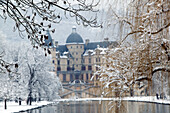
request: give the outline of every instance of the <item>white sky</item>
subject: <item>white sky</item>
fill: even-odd
[[[59,24],[54,24],[52,27],[56,29],[56,31],[53,35],[51,32],[52,38],[53,38],[61,44],[65,44],[67,38],[70,34],[72,31],[72,26],[76,26],[77,27],[77,31],[82,37],[84,41],[88,38],[91,41],[101,41],[108,36],[109,40],[116,40],[116,36],[114,33],[114,36],[110,36],[110,34],[113,35],[113,33],[107,33],[109,32],[113,32],[107,29],[94,28],[88,27],[84,27],[81,25],[77,25],[74,18],[72,18],[68,16],[68,18],[67,20],[64,16],[63,19]],[[15,41],[25,41],[25,38],[24,40],[19,37],[18,32],[13,32],[13,27],[15,24],[9,18],[4,24],[4,20],[3,22],[1,18],[0,25],[0,34],[4,34],[2,35],[7,37],[5,38],[14,42]],[[124,7],[127,3],[126,1],[122,0],[101,0],[101,2],[98,7],[101,9],[105,9],[103,10],[109,9],[110,5],[108,4],[114,4],[112,7],[116,10],[114,11],[119,11],[120,7]],[[99,15],[100,15],[98,19],[104,23],[107,20],[105,12],[100,12]],[[123,1],[125,2],[122,2]],[[122,4],[123,3],[125,4]]]

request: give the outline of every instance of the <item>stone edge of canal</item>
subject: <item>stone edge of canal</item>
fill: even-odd
[[[54,104],[59,103],[59,101],[48,104],[47,105],[42,105],[34,108],[28,109],[27,110],[22,110],[18,112],[13,112],[13,113],[22,113],[22,112],[27,112],[27,111],[34,110],[34,109],[39,109],[39,108],[42,108],[47,106],[50,106]],[[138,100],[138,101],[135,100],[122,100],[122,101],[129,101],[129,102],[142,102],[142,103],[153,103],[154,104],[170,105],[170,103],[159,103],[159,102],[152,102],[152,101],[140,101]],[[68,101],[63,101],[63,102],[68,102]],[[92,101],[95,101],[95,100],[92,100]],[[102,100],[102,101],[105,101],[105,100]],[[98,99],[97,101],[99,101]],[[69,101],[70,102],[70,101]],[[78,102],[79,102],[79,101]]]

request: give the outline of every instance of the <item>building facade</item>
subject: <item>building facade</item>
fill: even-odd
[[[68,37],[65,45],[59,45],[57,41],[54,41],[51,37],[49,33],[47,33],[48,36],[48,40],[45,41],[46,45],[50,44],[50,49],[52,56],[52,62],[55,66],[54,72],[55,71],[58,77],[59,77],[63,84],[73,82],[73,81],[78,82],[95,83],[95,80],[96,82],[98,76],[95,76],[93,80],[91,80],[92,75],[93,77],[94,72],[98,70],[98,65],[103,65],[105,64],[105,60],[104,56],[106,55],[106,51],[110,46],[115,47],[117,44],[118,43],[114,41],[110,41],[106,38],[104,41],[100,42],[90,42],[90,40],[88,39],[84,40],[86,41],[84,42],[81,36],[77,33],[76,28],[77,27],[73,27],[72,30],[72,32]]]

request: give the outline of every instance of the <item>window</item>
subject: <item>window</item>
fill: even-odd
[[[90,79],[88,78],[88,74],[86,74],[86,80]]]
[[[96,58],[96,62],[100,62],[100,58]]]
[[[78,46],[77,47],[78,49]]]
[[[72,49],[72,46],[71,47]]]
[[[88,67],[88,70],[92,70],[92,66],[90,64]]]
[[[82,46],[79,47],[82,48]]]
[[[74,55],[74,52],[72,52],[72,55]]]
[[[67,71],[70,71],[72,69],[69,67],[67,67]]]
[[[78,61],[78,58],[76,58],[76,61]]]
[[[66,81],[66,74],[63,74],[63,81]]]
[[[85,63],[83,58],[81,61],[83,63]]]
[[[75,66],[78,67],[78,65]]]
[[[91,63],[91,58],[89,58],[89,63]]]
[[[61,71],[61,67],[57,67],[57,71]]]
[[[68,61],[67,59],[67,65],[71,64],[70,63],[69,59]]]
[[[82,70],[86,70],[85,66],[83,64],[82,66]]]
[[[76,52],[76,55],[78,55],[78,52]]]
[[[96,62],[98,62],[98,58],[96,58]]]
[[[60,65],[60,60],[58,60],[58,65]]]
[[[53,59],[52,63],[55,64],[55,61]]]
[[[79,75],[77,73],[75,76],[75,79],[79,79]]]
[[[73,81],[73,76],[74,75],[70,74],[70,81]]]

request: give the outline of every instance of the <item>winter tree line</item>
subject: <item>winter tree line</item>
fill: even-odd
[[[63,18],[75,18],[76,23],[85,25],[83,26],[101,27],[101,24],[98,24],[97,19],[96,12],[97,10],[95,9],[99,2],[100,1],[90,1],[83,0],[81,1],[77,0],[73,1],[63,0],[53,0],[55,1],[47,0],[28,1],[26,0],[0,0],[0,19],[5,22],[7,18],[11,19],[15,23],[13,29],[13,30],[18,32],[21,38],[26,38],[30,41],[32,46],[28,45],[24,43],[18,47],[16,43],[14,45],[9,42],[5,43],[1,41],[5,38],[1,37],[0,52],[0,76],[1,74],[0,83],[1,88],[0,91],[0,98],[6,99],[10,99],[13,100],[17,98],[27,99],[29,100],[33,98],[39,99],[44,98],[48,100],[54,99],[58,97],[57,93],[61,88],[61,84],[57,76],[51,72],[53,70],[51,66],[51,59],[46,55],[51,53],[48,48],[43,46],[45,44],[44,40],[48,39],[46,32],[48,29],[51,33],[55,33],[55,29],[52,25],[59,23]],[[86,17],[84,13],[89,12],[96,15],[92,16]]]
[[[104,65],[100,66],[100,70],[94,74],[101,75],[99,79],[103,85],[103,96],[113,96],[121,97],[125,96],[134,95],[134,92],[138,92],[142,87],[146,87],[145,88],[144,92],[140,92],[136,95],[159,95],[163,94],[166,95],[170,95],[170,6],[169,8],[170,3],[169,0],[129,0],[125,2],[124,0],[114,1],[107,3],[108,7],[107,12],[105,24],[105,31],[109,30],[109,32],[116,32],[112,29],[118,28],[119,44],[116,48],[109,48],[105,57],[106,61]],[[118,6],[122,6],[124,3],[125,8]]]
[[[63,89],[62,88],[61,83],[58,77],[52,72],[53,70],[53,65],[52,65],[50,56],[45,56],[43,51],[41,50],[43,49],[36,49],[32,47],[32,46],[28,44],[10,43],[3,43],[1,46],[1,51],[4,51],[4,55],[3,60],[7,61],[11,64],[15,64],[19,65],[15,68],[11,69],[11,67],[8,68],[12,71],[10,72],[1,72],[0,85],[1,86],[0,93],[0,98],[3,99],[17,100],[20,98],[25,101],[29,99],[30,98],[38,100],[36,101],[45,100],[53,100],[59,97],[58,94],[59,90]],[[31,101],[29,101],[29,104],[31,104]]]

